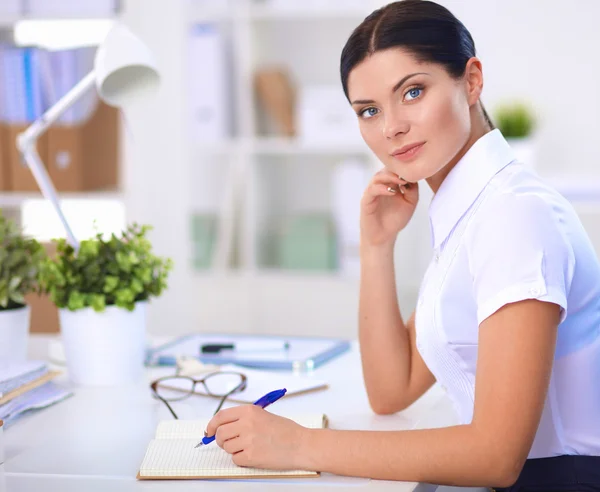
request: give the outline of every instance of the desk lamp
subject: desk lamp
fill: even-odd
[[[69,243],[77,250],[79,245],[61,209],[56,190],[36,149],[36,140],[66,111],[95,85],[100,98],[109,105],[125,108],[143,95],[158,88],[159,76],[155,61],[149,49],[122,24],[115,24],[97,50],[94,62],[94,69],[22,133],[17,136],[17,147],[32,173],[43,196],[50,201],[66,232]]]

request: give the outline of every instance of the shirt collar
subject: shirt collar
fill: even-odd
[[[429,209],[429,215],[433,249],[438,248],[448,236],[463,215],[475,201],[494,175],[515,159],[515,154],[498,128],[494,129],[481,137],[474,143],[445,178],[431,202]]]

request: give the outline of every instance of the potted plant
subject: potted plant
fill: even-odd
[[[532,108],[524,102],[517,101],[510,103],[504,103],[497,108],[495,114],[495,124],[505,137],[520,161],[531,167],[535,167],[536,150],[535,147],[536,140],[534,134],[536,120]]]
[[[101,233],[90,239],[81,241],[78,251],[64,239],[55,240],[57,247],[57,256],[45,260],[40,271],[40,285],[59,309],[59,318],[69,377],[77,385],[108,385],[133,384],[143,379],[146,344],[146,307],[149,300],[160,295],[166,287],[167,276],[172,267],[172,260],[158,257],[153,254],[151,244],[146,236],[151,227],[134,225],[123,231],[120,237],[114,234],[105,239]]]
[[[0,365],[23,362],[27,357],[27,341],[29,329],[31,311],[25,300],[25,296],[32,292],[39,292],[38,275],[40,267],[46,254],[42,245],[34,239],[25,236],[15,222],[7,218],[0,211]]]

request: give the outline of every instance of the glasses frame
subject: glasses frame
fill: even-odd
[[[173,399],[169,401],[181,401],[193,395],[197,384],[202,384],[206,391],[207,395],[216,398],[220,398],[219,404],[213,415],[219,412],[228,397],[237,392],[242,391],[246,388],[247,382],[247,378],[243,373],[232,371],[217,371],[215,372],[211,372],[200,379],[196,379],[189,376],[176,374],[172,376],[165,376],[151,382],[150,387],[155,397],[162,401],[167,407],[174,418],[179,420],[179,418],[171,406],[168,400],[159,395],[157,389],[160,382],[177,378],[180,379],[184,379],[192,381],[192,389],[188,392],[182,392],[182,397],[177,399]],[[241,377],[240,383],[234,388],[224,395],[213,395],[206,384],[206,380],[212,376],[223,374],[234,374]]]

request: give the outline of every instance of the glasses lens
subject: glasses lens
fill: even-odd
[[[183,399],[189,396],[192,392],[194,384],[193,380],[191,378],[183,377],[172,377],[161,379],[157,385],[156,391],[159,396],[165,400],[170,401],[174,401]]]
[[[210,395],[217,396],[224,396],[229,394],[235,390],[238,391],[243,379],[242,375],[237,373],[231,373],[223,372],[221,373],[215,373],[210,375],[205,378],[205,385]]]

